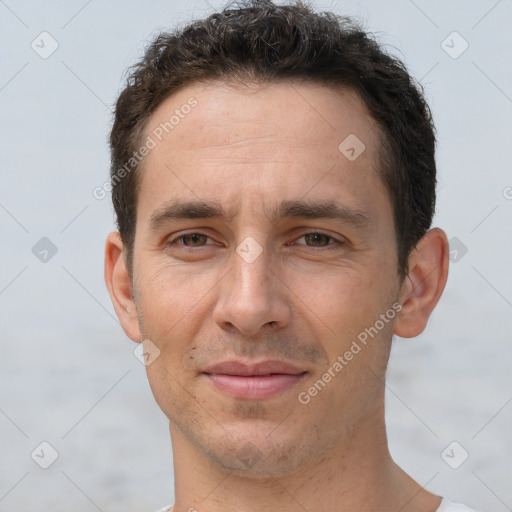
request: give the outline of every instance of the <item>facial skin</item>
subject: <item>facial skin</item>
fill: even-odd
[[[149,338],[161,352],[146,370],[157,403],[169,419],[175,467],[176,512],[195,507],[198,511],[235,510],[370,510],[435,511],[441,499],[423,490],[393,463],[388,452],[384,421],[384,379],[393,334],[409,338],[421,333],[444,288],[448,270],[447,235],[438,228],[429,231],[410,256],[409,275],[401,283],[397,273],[397,253],[391,199],[379,176],[379,130],[356,93],[297,83],[278,83],[263,87],[234,88],[226,84],[212,83],[189,86],[168,98],[154,113],[146,128],[146,137],[193,96],[198,104],[145,158],[138,199],[132,280],[123,260],[123,244],[116,232],[107,239],[105,277],[116,310],[126,334],[136,342]],[[204,372],[215,363],[236,360],[247,364],[268,360],[287,361],[304,373],[290,388],[267,398],[236,398],[218,389]],[[280,207],[299,201],[308,205],[332,203],[359,214],[352,219],[280,216]],[[333,376],[332,364],[348,351],[356,337],[393,309],[393,303],[402,307],[366,345]],[[214,203],[223,209],[227,217],[173,218],[163,212],[176,202]],[[365,144],[365,150],[352,162],[337,147],[352,133]],[[297,399],[331,368],[331,379],[306,405]],[[246,261],[242,249],[248,250],[254,261]]]

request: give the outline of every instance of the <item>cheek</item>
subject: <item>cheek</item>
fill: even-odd
[[[162,273],[156,273],[151,275],[146,275],[141,280],[144,284],[137,292],[137,304],[140,328],[143,338],[149,339],[157,346],[159,351],[158,356],[146,369],[151,387],[159,404],[159,393],[168,393],[172,397],[174,387],[178,385],[176,381],[176,372],[172,369],[182,367],[182,360],[189,346],[190,340],[194,338],[193,330],[197,323],[190,320],[194,310],[190,302],[186,297],[187,291],[185,287],[171,285],[173,281],[169,279],[162,279]]]
[[[158,358],[161,360],[155,360],[151,365],[146,367],[147,376],[150,387],[155,400],[160,408],[168,418],[179,417],[187,408],[187,399],[189,402],[191,398],[189,394],[183,392],[183,385],[175,379],[168,364],[164,362],[162,358]]]
[[[328,278],[322,279],[322,285],[314,286],[305,282],[294,290],[302,300],[301,308],[304,315],[312,325],[317,325],[316,337],[322,342],[331,362],[350,348],[352,342],[360,337],[363,341],[367,329],[371,328],[392,305],[394,299],[390,289],[390,283],[378,277],[377,272],[360,275],[352,269],[337,276],[333,273]],[[392,328],[392,322],[387,322],[384,327],[379,329],[378,338],[386,339],[391,336]],[[380,322],[377,327],[382,327]]]
[[[195,273],[187,264],[163,264],[158,261],[146,265],[148,271],[142,271],[139,278],[138,297],[146,324],[152,328],[157,327],[161,329],[172,329],[176,326],[190,325],[189,318],[194,316],[204,299],[205,291],[210,290],[215,282],[215,276],[210,272]]]
[[[211,312],[213,295],[216,289],[215,284],[219,279],[219,273],[213,270],[199,272],[188,265],[147,265],[148,271],[140,273],[139,286],[137,290],[140,327],[144,337],[152,340],[160,349],[159,359],[148,369],[148,376],[154,378],[156,384],[166,378],[165,373],[172,370],[173,376],[181,382],[194,375],[195,360],[196,354],[204,352],[204,347],[195,346],[197,341],[205,337],[201,335]]]
[[[295,275],[294,293],[297,297],[297,303],[302,304],[305,311],[310,311],[309,315],[317,318],[316,323],[323,324],[325,328],[333,334],[342,334],[353,325],[359,325],[376,306],[379,302],[378,291],[371,276],[362,276],[359,270],[351,268],[330,270],[324,275],[317,275],[313,281]]]

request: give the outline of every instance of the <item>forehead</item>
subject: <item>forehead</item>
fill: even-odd
[[[245,130],[250,129],[254,136],[264,136],[273,137],[272,142],[278,145],[285,140],[303,142],[305,138],[311,144],[326,146],[349,135],[359,133],[371,147],[378,137],[378,127],[357,93],[350,89],[332,89],[322,85],[288,81],[267,84],[211,82],[194,84],[178,91],[165,100],[155,111],[146,126],[145,135],[155,132],[157,140],[164,137],[168,143],[185,144],[188,149],[203,148],[207,142],[211,147],[229,145],[233,148],[247,141]],[[195,132],[195,137],[189,138],[190,133]]]
[[[383,184],[378,177],[380,130],[357,93],[350,90],[333,90],[321,85],[287,82],[244,86],[213,82],[190,85],[173,94],[158,107],[149,120],[143,138],[151,137],[155,144],[143,162],[139,192],[141,207],[149,215],[149,209],[169,200],[171,196],[232,202],[265,200],[265,193],[291,200],[307,195],[319,197],[327,191],[339,193],[351,208],[363,209],[365,204],[375,206],[375,193],[383,195]]]

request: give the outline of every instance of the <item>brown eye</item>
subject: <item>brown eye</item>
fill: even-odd
[[[196,247],[201,246],[206,244],[206,239],[210,238],[205,235],[198,233],[192,233],[188,234],[182,235],[176,240],[183,240],[183,245],[187,246]]]
[[[309,233],[305,235],[304,234],[304,238],[308,244],[308,246],[310,242],[314,247],[329,245],[329,241],[333,238],[328,235],[321,233]]]
[[[319,232],[310,232],[305,234],[298,238],[296,244],[299,245],[306,245],[307,247],[324,249],[337,249],[344,244],[343,240],[337,239],[332,236],[325,233]],[[303,239],[305,243],[297,242]]]

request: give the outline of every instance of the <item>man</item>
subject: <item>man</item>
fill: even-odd
[[[348,19],[314,12],[306,4],[278,6],[269,1],[240,3],[172,34],[160,34],[130,75],[117,103],[111,137],[113,198],[119,231],[109,235],[106,246],[105,279],[117,314],[128,337],[143,344],[149,382],[157,403],[169,419],[175,476],[175,512],[264,511],[454,512],[471,510],[425,490],[394,463],[389,454],[384,420],[385,374],[393,335],[412,338],[422,332],[445,287],[448,271],[447,235],[439,228],[429,229],[434,214],[436,177],[433,124],[424,98],[402,65]]]

